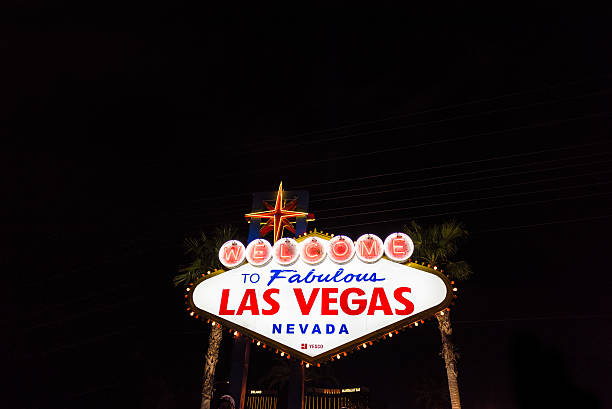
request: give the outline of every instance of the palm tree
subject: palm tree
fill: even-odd
[[[194,282],[206,272],[212,269],[217,269],[221,267],[218,257],[218,250],[224,242],[237,238],[237,229],[232,226],[222,226],[216,228],[213,234],[212,239],[208,239],[204,233],[200,233],[200,237],[188,238],[184,239],[185,252],[190,260],[189,265],[179,268],[179,274],[176,275],[173,280],[175,286],[187,286]],[[203,379],[201,409],[210,409],[213,392],[214,378],[215,371],[218,361],[218,357],[219,349],[222,338],[222,328],[220,324],[213,324],[209,338],[209,344],[205,359],[205,363]]]
[[[471,267],[466,262],[453,260],[457,255],[460,243],[468,236],[468,232],[461,223],[453,221],[432,225],[425,228],[414,221],[404,227],[404,231],[413,239],[415,249],[414,254],[415,258],[421,259],[432,265],[443,266],[448,274],[454,279],[461,280],[469,278],[472,273]],[[442,355],[445,361],[451,404],[452,409],[461,409],[459,394],[457,363],[458,355],[451,340],[452,330],[449,311],[443,315],[436,315],[442,339]]]

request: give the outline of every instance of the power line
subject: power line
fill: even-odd
[[[468,114],[458,115],[451,117],[434,120],[419,122],[411,124],[377,129],[355,133],[336,136],[326,138],[303,141],[299,143],[287,144],[283,144],[283,149],[288,149],[293,147],[332,142],[339,140],[361,136],[365,136],[388,132],[444,123],[459,120],[472,118],[522,109],[561,103],[577,99],[609,93],[612,89],[604,89],[575,96],[549,101],[541,101],[539,102],[489,110]],[[462,137],[450,138],[444,139],[412,145],[413,148],[449,142],[453,142],[468,139],[479,135],[468,135]],[[248,151],[257,153],[264,152],[276,149],[275,145]]]
[[[506,226],[498,228],[481,230],[477,231],[471,232],[471,234],[479,234],[518,229],[532,227],[546,226],[551,225],[571,223],[596,220],[612,217],[612,214],[605,215],[595,216],[572,219],[565,219],[547,222],[529,224],[519,225]]]
[[[418,200],[445,196],[459,194],[470,193],[487,190],[512,187],[531,184],[574,178],[598,175],[611,173],[612,170],[607,170],[576,175],[572,175],[528,181],[490,187],[418,196],[402,199],[383,201],[371,203],[320,210],[318,213],[324,213],[351,208],[355,208],[401,202],[409,200]],[[608,181],[585,185],[585,184],[573,186],[539,190],[506,195],[502,195],[458,201],[445,202],[391,209],[369,212],[365,212],[342,216],[318,217],[317,221],[329,219],[335,219],[339,217],[350,217],[369,214],[428,207],[441,206],[465,202],[515,196],[552,191],[591,186],[609,183]],[[454,183],[464,183],[468,181],[480,180],[511,176],[521,174],[537,173],[552,170],[612,162],[612,160],[607,160],[593,163],[555,167],[541,170],[526,171],[464,180],[446,182],[442,182],[437,184],[417,186],[408,188],[396,189],[366,193],[357,195],[341,196],[339,198],[362,196],[382,193],[387,192],[412,189],[416,190],[428,187]],[[188,217],[198,217],[203,214],[195,214]],[[210,223],[199,226],[207,226],[219,223]],[[218,215],[227,214],[227,213],[216,214]],[[335,198],[323,199],[330,200]]]
[[[358,223],[336,226],[326,227],[326,230],[336,229],[335,230],[351,227],[387,223],[400,221],[415,220],[426,218],[443,216],[475,212],[521,206],[554,202],[559,201],[568,200],[612,194],[612,190],[607,192],[599,192],[590,194],[564,197],[552,199],[540,200],[502,205],[468,209],[463,210],[439,213],[425,215],[405,217],[378,221]]]
[[[371,179],[390,176],[427,171],[431,170],[449,168],[460,166],[489,162],[498,160],[509,159],[532,156],[544,153],[550,153],[602,145],[612,143],[609,139],[602,141],[564,146],[566,147],[544,149],[536,151],[531,151],[507,155],[497,156],[474,160],[451,163],[415,169],[410,169],[401,171],[385,173],[345,179],[338,179],[330,181],[292,187],[294,190],[303,189],[309,187],[348,182]],[[249,196],[249,193],[210,197],[206,197],[195,199],[186,200],[185,203],[209,201],[220,200],[229,198]]]
[[[340,179],[312,184],[298,186],[293,189],[301,189],[309,187],[331,184],[357,181],[389,176],[393,176],[402,174],[413,173],[437,169],[487,162],[498,160],[507,159],[530,156],[546,153],[558,152],[566,150],[588,147],[611,143],[612,141],[608,140],[582,144],[571,145],[559,148],[552,148],[507,155],[498,156],[487,158],[468,161],[459,162],[416,169],[411,169],[400,171],[352,178]]]
[[[540,183],[544,182],[561,180],[566,179],[583,177],[611,173],[612,169],[607,171],[594,172],[577,175],[570,175],[559,177],[534,180],[509,184],[492,186],[483,188],[463,190],[436,194],[413,197],[394,200],[382,201],[370,203],[319,210],[318,209],[317,214],[331,212],[331,211],[342,210],[351,208],[368,207],[391,203],[404,202],[410,200],[418,200],[426,198],[446,196],[459,194],[470,193],[487,190],[519,186],[523,185]],[[604,162],[611,162],[611,160]]]
[[[393,203],[432,198],[496,189],[554,181],[612,173],[612,170],[607,170],[573,175],[569,175],[507,184],[471,189],[411,197],[393,200],[381,201],[355,205],[323,209],[316,212],[318,214],[354,208],[367,207]],[[553,167],[544,169],[537,169],[525,171],[508,173],[475,178],[457,180],[426,185],[412,186],[404,188],[375,191],[361,194],[340,196],[322,199],[312,200],[312,202],[325,201],[335,199],[374,195],[384,193],[408,190],[416,190],[431,187],[451,184],[485,180],[534,173],[540,173],[555,170],[588,166],[612,162],[612,160],[605,160],[594,162],[584,163]],[[232,209],[229,211],[213,212],[190,214],[182,214],[186,217],[199,217],[203,215],[213,215],[218,216],[234,213],[234,209],[241,208],[244,206],[226,206],[225,209]],[[482,171],[468,172],[459,175],[488,172],[492,170],[480,170]],[[516,165],[494,169],[496,170],[519,167],[524,165]],[[584,155],[580,158],[597,156],[608,153],[604,153],[589,155]],[[449,176],[437,177],[422,180],[446,178]],[[552,160],[539,163],[555,162],[560,160]],[[402,182],[397,184],[412,183],[410,182]]]
[[[532,173],[538,173],[547,171],[587,166],[610,162],[610,160],[566,165],[542,169],[537,169],[519,172],[508,173],[477,178],[462,179],[427,185],[413,186],[403,189],[397,189],[360,194],[362,195],[369,195],[410,189],[414,189],[458,183],[462,183]],[[453,177],[491,172],[495,171],[525,167],[550,163],[568,160],[585,159],[609,154],[611,152],[599,152],[593,154],[572,156],[565,158],[514,165],[453,174],[420,179],[419,178],[418,182],[433,180],[446,179]],[[414,197],[407,199],[403,199],[384,201],[359,205],[339,207],[330,209],[318,210],[317,213],[327,212],[335,210],[399,202],[416,199]],[[224,211],[218,212],[207,212],[206,215],[222,215],[234,213],[234,209],[244,208],[243,204],[242,205],[224,206]],[[312,195],[316,197],[322,195],[331,195],[339,193],[371,189],[369,187],[361,188],[349,189],[316,195]],[[330,198],[314,199],[310,202],[316,202],[348,197],[355,197],[360,195],[350,195],[348,196],[338,196]],[[376,187],[383,187],[407,184],[416,181],[404,181],[400,182],[380,185],[376,185]],[[189,214],[183,213],[181,214],[187,217],[197,217],[203,215],[204,213]],[[424,196],[425,198],[449,195],[453,192],[434,195]],[[598,173],[597,172],[585,174],[581,176],[590,176]],[[454,193],[464,193],[478,190],[472,190],[462,191]],[[578,177],[582,175],[573,175],[567,177]],[[566,178],[561,176],[559,179]]]
[[[612,151],[605,151],[603,152],[598,152],[590,154],[571,156],[563,158],[532,162],[493,168],[484,169],[466,172],[456,173],[456,172],[451,175],[444,175],[418,179],[416,182],[420,182],[434,180],[443,179],[460,176],[477,174],[481,173],[525,167],[569,160],[593,158],[593,157],[611,154]],[[316,197],[334,195],[339,193],[343,193],[370,189],[372,187],[366,186],[367,187],[362,187],[340,190],[335,190],[332,192],[323,193],[312,195]],[[406,181],[383,184],[376,184],[375,186],[379,188],[393,186],[415,182],[414,180],[412,181]],[[573,166],[581,166],[579,165],[570,165]]]
[[[523,192],[485,197],[481,197],[469,199],[465,199],[447,202],[421,205],[398,208],[378,210],[344,215],[340,216],[326,217],[320,218],[317,220],[324,220],[342,218],[359,216],[392,212],[408,210],[420,208],[442,206],[447,206],[453,204],[466,203],[475,201],[479,201],[502,198],[522,196],[532,194],[579,188],[597,186],[608,184],[612,183],[612,179],[608,181],[600,182],[590,184],[586,184],[537,190],[533,191]]]
[[[396,115],[378,119],[357,122],[350,124],[327,128],[326,129],[309,131],[285,137],[284,139],[292,139],[306,136],[329,133],[340,130],[389,121],[390,120],[410,117],[430,113],[444,111],[450,109],[487,102],[495,101],[500,99],[532,93],[537,91],[553,89],[566,85],[573,85],[585,82],[589,80],[593,80],[593,76],[588,76],[577,80],[567,81],[541,87],[507,93],[494,96],[481,98],[470,101],[442,106],[409,113]],[[596,76],[595,80],[610,78],[612,74],[607,72],[605,75]]]
[[[424,143],[422,144],[397,146],[390,148],[360,153],[352,154],[334,158],[322,159],[312,161],[289,164],[267,168],[255,168],[250,172],[258,173],[267,172],[272,170],[276,171],[294,168],[335,161],[339,161],[361,157],[376,155],[383,153],[395,152],[431,144],[443,143],[462,140],[475,137],[496,135],[516,131],[545,126],[557,125],[582,119],[603,117],[610,116],[612,111],[581,115],[576,117],[542,122],[515,127],[463,136],[438,142]],[[236,195],[212,198],[202,198],[188,200],[191,201],[200,201],[242,196],[238,194]],[[338,181],[332,182],[324,182],[316,184],[304,185],[293,188],[296,189],[312,186],[339,182]],[[223,173],[224,177],[231,173]],[[428,169],[439,168],[433,167]],[[218,180],[221,176],[216,177]]]
[[[351,227],[370,225],[420,219],[425,218],[444,216],[490,210],[529,205],[576,199],[588,197],[604,195],[612,193],[612,192],[598,192],[596,193],[573,196],[562,197],[553,199],[540,200],[502,205],[468,209],[455,211],[431,214],[390,219],[379,221],[367,222],[341,225],[337,226],[325,227],[326,230],[336,230]],[[202,224],[198,226],[201,227],[213,225],[209,223],[210,224]]]
[[[344,215],[340,216],[333,216],[318,218],[318,220],[325,220],[359,216],[392,212],[408,210],[420,208],[442,206],[447,206],[452,204],[456,204],[487,200],[521,196],[532,194],[579,188],[597,186],[608,184],[612,183],[612,180],[609,181],[578,185],[545,189],[541,189],[533,191],[515,193],[467,199],[438,203],[429,204],[397,208],[378,210]]]
[[[474,178],[462,179],[423,185],[403,187],[394,189],[380,190],[369,192],[350,195],[338,196],[311,200],[311,202],[316,202],[327,201],[342,198],[348,198],[400,191],[414,189],[419,189],[450,184],[486,180],[532,173],[537,173],[555,170],[595,165],[604,163],[608,163],[612,160],[605,160],[603,161],[575,164],[571,164],[543,169],[538,169],[484,176]],[[472,174],[491,172],[490,169],[471,172],[466,172],[450,176],[446,176],[421,179],[423,181],[441,179]],[[380,187],[400,185],[408,183],[413,183],[416,181],[409,181],[384,185],[380,185]],[[335,192],[340,193],[354,191],[365,190],[370,188],[359,188]],[[498,170],[521,167],[521,164],[507,167],[495,169],[493,170]],[[595,154],[594,156],[598,156],[602,154]]]
[[[563,86],[570,86],[583,83],[590,81],[596,81],[608,79],[612,76],[612,73],[593,75],[586,76],[576,80],[562,81],[552,84],[526,90],[522,90],[488,97],[480,98],[474,100],[453,104],[451,104],[440,107],[429,108],[424,110],[377,119],[357,122],[349,124],[318,130],[314,130],[283,137],[286,140],[312,135],[329,133],[344,129],[352,128],[364,125],[373,124],[401,118],[408,117],[430,113],[443,111],[464,106],[477,104],[485,102],[489,102],[500,99],[532,93],[538,91],[554,89]],[[148,163],[159,162],[163,160],[160,159],[156,160],[149,160]],[[245,146],[248,149],[255,145],[259,145],[259,143]]]
[[[581,119],[603,117],[610,116],[612,111],[601,112],[583,115],[575,117],[558,120],[548,121],[542,122],[499,130],[480,133],[459,137],[452,140],[455,141],[482,136],[489,136],[538,127],[557,125]],[[343,160],[376,155],[383,153],[395,152],[421,146],[421,144],[406,146],[397,146],[390,148],[375,150],[368,152],[352,154],[335,158],[321,159],[313,161],[296,163],[278,167],[257,169],[254,171],[263,172],[273,170],[287,169],[292,168],[301,167],[333,161],[339,161]]]

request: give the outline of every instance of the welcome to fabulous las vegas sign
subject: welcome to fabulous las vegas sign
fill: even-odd
[[[414,249],[413,241],[405,233],[393,233],[384,240],[373,234],[365,234],[354,241],[346,236],[335,236],[312,232],[295,239],[281,238],[272,245],[265,239],[255,239],[246,247],[237,240],[230,240],[219,249],[219,258],[228,271],[219,270],[204,276],[188,290],[188,303],[193,312],[275,348],[285,355],[292,356],[309,364],[319,363],[358,347],[367,347],[374,340],[439,313],[443,314],[453,299],[453,290],[447,277],[439,271],[408,261]]]

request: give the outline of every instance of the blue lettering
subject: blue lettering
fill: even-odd
[[[289,283],[293,283],[296,282],[300,283],[304,280],[300,280],[301,276],[298,274],[293,274],[288,280]]]
[[[294,334],[298,325],[300,334],[306,334],[309,328],[310,324],[294,323],[285,324],[285,334]],[[325,326],[325,334],[334,334],[337,327],[333,324],[321,324]],[[281,334],[283,324],[272,324],[272,334]],[[321,328],[319,324],[314,324],[312,327],[311,334],[322,334]],[[346,324],[341,324],[338,334],[349,334],[348,328]]]
[[[295,270],[271,270],[271,273],[272,275],[267,285],[268,286],[275,280],[279,278],[286,278],[286,276],[281,276],[280,274],[284,272],[298,272]]]
[[[380,281],[382,281],[386,279],[384,278],[377,279],[376,274],[377,273],[372,273],[369,279],[369,281],[373,282]]]
[[[268,287],[277,279],[286,279],[287,277],[281,273],[296,273],[289,276],[288,281],[290,283],[313,283],[316,279],[319,283],[340,282],[350,283],[354,280],[357,282],[367,281],[372,282],[384,281],[386,278],[378,278],[374,272],[370,274],[366,273],[353,274],[349,273],[344,275],[345,271],[343,268],[339,268],[333,275],[329,274],[315,274],[315,270],[313,267],[304,277],[295,270],[289,270],[279,269],[270,270],[271,274],[271,277],[267,284]],[[243,280],[246,282],[246,274],[242,274],[245,276]],[[256,273],[250,276],[252,281],[252,276]]]
[[[303,280],[307,283],[311,283],[315,280],[315,276],[313,276],[314,271],[316,270],[312,269],[311,269]]]

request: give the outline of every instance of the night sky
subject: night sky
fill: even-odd
[[[366,232],[385,237],[413,219],[424,225],[454,219],[462,221],[471,233],[459,256],[471,264],[476,275],[459,285],[459,297],[453,309],[454,340],[459,350],[459,385],[464,408],[612,407],[609,383],[612,366],[612,321],[609,265],[612,212],[611,64],[612,12],[532,2],[528,6],[462,3],[356,9],[352,6],[272,8],[215,7],[203,2],[8,2],[2,8],[1,132],[7,144],[2,149],[2,352],[3,391],[0,406],[10,408],[198,408],[209,327],[185,314],[183,292],[172,285],[172,278],[186,261],[182,240],[222,224],[235,224],[245,237],[252,191],[274,191],[282,179],[285,190],[309,190],[316,221],[308,227],[355,238]],[[326,367],[345,386],[369,386],[372,409],[421,408],[417,392],[424,387],[447,393],[438,327],[431,321]],[[273,354],[254,348],[248,384],[257,388],[273,362]],[[228,380],[232,340],[223,340],[216,381]]]

